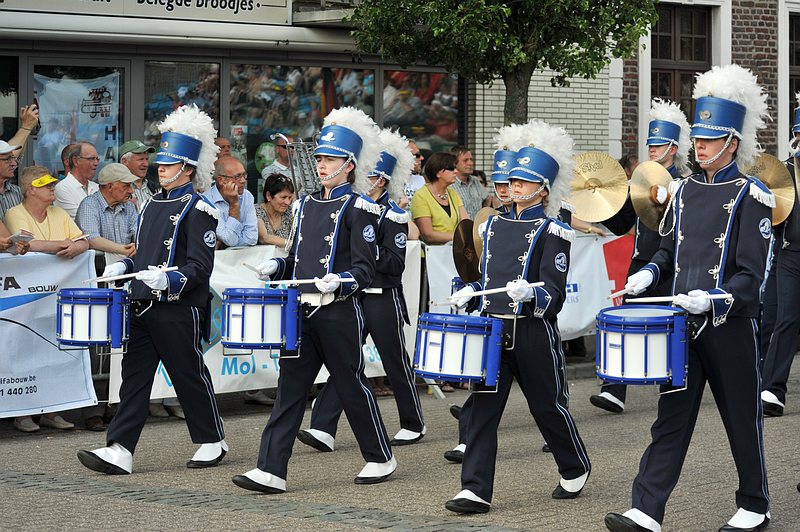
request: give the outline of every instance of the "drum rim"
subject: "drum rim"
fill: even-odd
[[[432,323],[448,324],[449,323],[462,325],[485,326],[491,327],[492,323],[503,321],[498,318],[479,316],[473,316],[452,314],[434,313],[427,312],[419,315],[418,320],[419,323],[425,322]]]

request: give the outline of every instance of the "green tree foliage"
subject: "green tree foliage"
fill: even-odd
[[[527,92],[533,71],[551,70],[554,74],[550,82],[555,86],[567,86],[571,77],[594,78],[608,63],[612,57],[629,57],[636,49],[639,39],[656,20],[655,2],[642,0],[518,0],[505,2],[493,0],[363,0],[349,20],[354,26],[352,33],[360,50],[398,62],[403,68],[420,64],[442,65],[449,71],[479,83],[490,83],[498,77],[503,79],[506,87],[505,123],[519,123],[527,120]]]

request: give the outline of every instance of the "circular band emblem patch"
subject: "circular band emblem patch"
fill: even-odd
[[[563,273],[567,271],[567,267],[568,263],[566,254],[562,252],[556,255],[554,263],[557,270]]]
[[[763,218],[759,223],[759,230],[764,238],[768,240],[771,236],[771,220],[768,218]]]
[[[398,248],[402,249],[406,247],[407,239],[406,235],[403,233],[399,233],[395,235],[394,239],[395,243]]]
[[[371,243],[375,241],[375,230],[372,225],[368,225],[363,228],[362,235],[364,240]]]
[[[216,244],[216,235],[214,231],[210,230],[204,233],[203,239],[206,245],[211,248],[214,248]]]

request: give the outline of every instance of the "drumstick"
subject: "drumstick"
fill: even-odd
[[[93,282],[108,282],[131,278],[135,277],[138,272],[134,272],[136,273],[124,274],[115,276],[103,277],[98,277],[90,279],[83,281],[84,285]],[[176,266],[171,266],[173,267],[159,268],[164,272],[176,271],[180,268]]]
[[[241,265],[246,268],[256,273],[256,274],[260,274],[260,272],[256,267],[244,262],[242,262]]]
[[[626,302],[657,303],[661,302],[666,303],[673,303],[676,296],[659,296],[657,297],[626,298]],[[726,294],[707,294],[699,296],[704,298],[714,300],[721,299],[725,299],[733,296]]]
[[[297,279],[295,280],[268,281],[264,283],[271,286],[284,284],[285,285],[297,285],[314,284],[322,279]],[[345,280],[339,277],[330,280],[329,282],[341,282]]]
[[[609,299],[613,299],[615,298],[626,294],[629,293],[628,289],[624,289],[622,290],[611,294],[606,298]]]
[[[475,296],[479,296],[506,292],[510,289],[507,286],[498,288],[472,292],[464,295]],[[454,300],[463,296],[455,296],[455,294],[448,297],[447,301],[430,302],[431,305],[440,306],[447,306],[452,305]],[[527,287],[537,287],[544,286],[545,282],[537,282],[533,283],[529,283]]]

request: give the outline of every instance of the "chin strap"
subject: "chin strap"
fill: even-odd
[[[703,165],[708,165],[713,163],[720,158],[730,145],[732,141],[733,137],[733,132],[730,132],[727,137],[724,145],[720,151],[714,156],[706,160],[700,160],[695,153],[695,160],[698,164]]]
[[[800,138],[792,138],[789,142],[789,154],[793,157],[797,157],[800,153]]]
[[[653,161],[656,162],[661,163],[667,156],[671,148],[674,144],[674,141],[670,141],[666,146],[665,149],[660,156],[656,159]]]
[[[320,178],[320,182],[324,183],[334,178],[340,174],[352,160],[352,156],[348,156],[337,170],[331,174],[330,174],[324,178]]]
[[[535,198],[540,195],[540,194],[545,188],[541,187],[537,190],[531,194],[519,196],[520,195],[511,195],[511,201],[526,201],[531,200]]]
[[[172,183],[177,180],[184,170],[186,165],[184,161],[181,167],[177,173],[172,177],[167,179],[159,179],[159,183],[163,186],[168,185]]]

